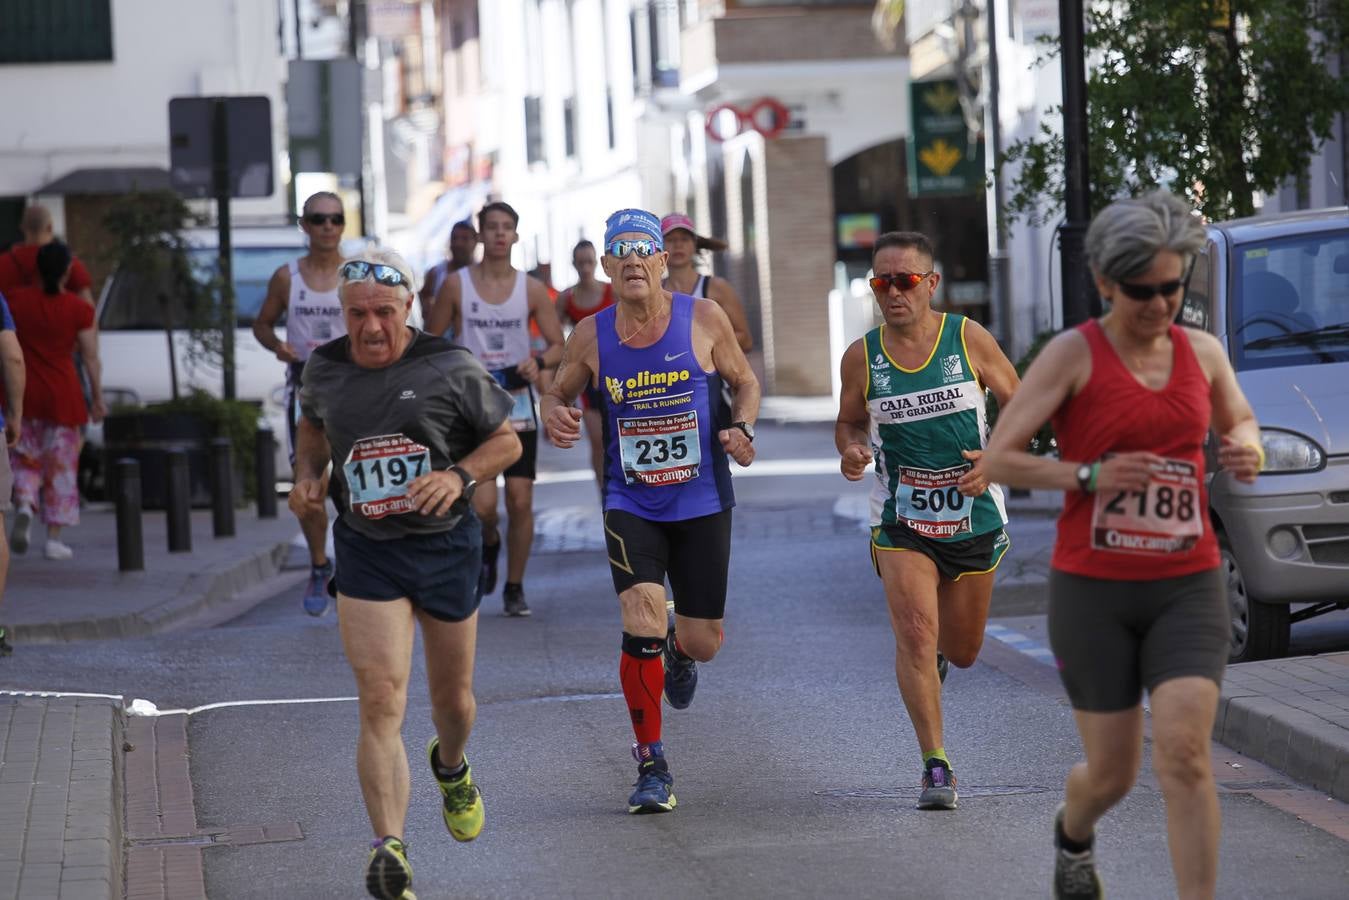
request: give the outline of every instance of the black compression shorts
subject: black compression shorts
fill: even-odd
[[[1062,680],[1074,709],[1091,712],[1110,712],[1130,709],[1140,702],[1144,688],[1151,691],[1167,680],[1188,676],[1205,677],[1220,685],[1226,668],[1230,641],[1230,623],[1224,582],[1216,568],[1185,576],[1146,581],[1097,580],[1051,569],[1049,584],[1049,637]]]
[[[606,542],[615,591],[620,594],[638,584],[649,583],[664,585],[667,577],[673,593],[676,613],[685,617],[716,620],[723,619],[728,580],[731,528],[731,508],[719,513],[680,521],[665,522],[648,520],[622,510],[607,510],[604,515]]]

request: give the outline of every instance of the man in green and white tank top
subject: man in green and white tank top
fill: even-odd
[[[935,312],[930,305],[940,279],[929,238],[913,231],[882,234],[874,247],[871,285],[885,323],[848,347],[842,362],[842,388],[835,437],[844,476],[856,482],[874,460],[876,478],[871,497],[871,545],[873,562],[884,586],[897,648],[896,676],[924,761],[919,809],[953,809],[957,801],[953,768],[944,749],[940,693],[947,660],[961,668],[972,666],[981,647],[996,568],[1008,546],[1002,489],[971,473],[971,463],[981,455],[987,432],[985,391],[1005,405],[1018,385],[1016,370],[985,328],[960,315]]]

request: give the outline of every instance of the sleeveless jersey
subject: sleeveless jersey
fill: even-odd
[[[735,505],[727,459],[716,433],[713,404],[720,391],[721,376],[704,372],[695,357],[692,338],[695,298],[674,293],[669,325],[661,339],[646,349],[621,345],[616,328],[616,306],[595,313],[598,344],[600,384],[606,395],[605,414],[604,508],[623,510],[652,521],[677,521],[715,514]]]
[[[1052,422],[1062,459],[1095,462],[1113,452],[1150,451],[1168,460],[1164,468],[1154,474],[1145,492],[1069,490],[1057,527],[1057,537],[1051,563],[1055,569],[1091,578],[1137,581],[1179,577],[1215,567],[1220,563],[1216,538],[1208,519],[1203,445],[1209,429],[1212,391],[1184,328],[1172,324],[1173,368],[1167,385],[1159,391],[1146,387],[1127,369],[1097,321],[1091,320],[1078,327],[1091,349],[1092,369],[1088,383],[1060,407]]]
[[[332,340],[346,335],[345,324],[336,288],[330,291],[315,291],[308,287],[303,278],[298,260],[289,263],[290,285],[286,317],[286,329],[287,341],[295,351],[301,362],[306,361],[314,349]]]
[[[599,302],[595,307],[583,308],[578,306],[575,301],[575,289],[567,289],[566,294],[567,299],[564,308],[567,318],[575,325],[585,318],[613,305],[613,287],[611,283],[605,283]]]
[[[516,271],[514,284],[508,298],[503,303],[490,303],[482,299],[476,290],[470,274],[472,267],[464,267],[457,272],[461,285],[461,306],[462,330],[459,342],[472,352],[490,372],[513,367],[530,358],[531,352],[526,275]]]
[[[876,479],[871,496],[871,525],[905,526],[920,536],[939,541],[964,540],[999,529],[1008,522],[1001,487],[991,484],[983,495],[971,499],[957,489],[958,481],[972,466],[960,453],[986,446],[987,423],[984,388],[978,381],[964,341],[965,317],[944,313],[930,357],[918,369],[906,370],[893,361],[883,346],[884,325],[867,333],[864,340],[868,369],[867,396]]]

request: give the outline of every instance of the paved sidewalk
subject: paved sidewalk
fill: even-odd
[[[122,895],[121,787],[117,761],[121,754],[121,709],[115,702],[101,699],[49,699],[0,697],[0,823],[0,896],[60,900],[104,900]]]
[[[291,539],[299,532],[294,518],[283,505],[275,519],[257,519],[254,508],[236,509],[235,538],[213,538],[210,509],[192,511],[192,551],[184,553],[168,553],[166,515],[160,511],[145,512],[142,519],[145,566],[143,572],[118,572],[115,517],[110,504],[83,509],[80,525],[63,531],[63,538],[76,552],[72,560],[54,561],[42,557],[43,525],[33,523],[33,545],[24,556],[13,555],[0,613],[0,622],[12,627],[16,643],[127,637],[162,631],[276,575],[286,563]]]
[[[22,662],[25,643],[125,637],[155,633],[187,622],[276,577],[286,565],[298,529],[292,516],[282,507],[276,519],[259,520],[252,509],[236,510],[236,537],[214,539],[209,509],[192,512],[192,552],[170,554],[167,550],[167,525],[163,512],[149,512],[143,516],[145,571],[119,573],[113,510],[104,504],[83,510],[81,524],[62,535],[76,553],[70,561],[51,561],[42,557],[40,540],[23,556],[13,556],[0,621],[12,628],[15,655],[0,661],[0,873],[0,896],[58,900],[110,899],[123,897],[123,824],[124,711],[116,698],[26,696]],[[42,537],[41,523],[34,523],[34,536]]]

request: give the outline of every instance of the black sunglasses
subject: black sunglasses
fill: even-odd
[[[402,285],[411,289],[411,283],[398,269],[386,265],[357,260],[344,263],[340,270],[340,276],[345,281],[362,281],[372,276],[378,284],[394,287]]]
[[[1138,284],[1121,281],[1117,283],[1122,293],[1134,300],[1142,302],[1151,300],[1155,296],[1159,294],[1165,297],[1171,297],[1184,287],[1184,280],[1174,280],[1154,285],[1148,284]]]
[[[891,285],[902,291],[912,290],[935,272],[931,271],[923,274],[904,272],[888,274],[878,274],[869,279],[870,287],[877,292],[886,291]]]
[[[306,223],[312,226],[320,226],[327,223],[342,227],[345,223],[345,218],[343,213],[305,213],[303,219]]]

